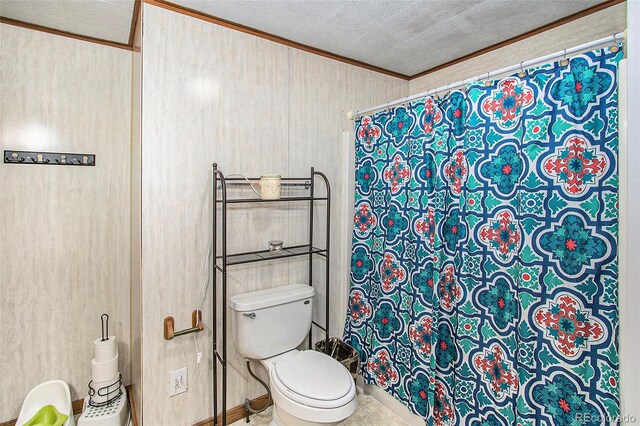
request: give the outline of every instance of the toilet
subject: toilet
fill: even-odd
[[[234,313],[233,317],[234,327],[233,334],[237,350],[246,358],[260,360],[269,372],[271,392],[274,404],[272,425],[287,426],[333,425],[343,421],[356,410],[356,389],[354,381],[345,367],[336,360],[325,354],[317,351],[296,349],[308,335],[311,326],[314,288],[303,284],[295,284],[281,287],[236,295],[231,298],[230,306]]]

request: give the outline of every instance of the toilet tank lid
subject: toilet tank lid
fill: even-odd
[[[299,300],[309,298],[314,296],[314,288],[308,285],[302,284],[294,284],[285,286],[246,293],[236,295],[231,297],[229,306],[234,310],[241,312],[255,310]]]

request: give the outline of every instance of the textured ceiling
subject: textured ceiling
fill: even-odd
[[[398,0],[394,1],[374,0],[339,1],[251,0],[172,0],[173,3],[317,48],[406,75],[412,75],[524,33],[602,2],[602,0]]]
[[[121,43],[128,44],[134,5],[134,0],[0,0],[0,16],[70,33]]]
[[[598,4],[604,0],[344,0],[171,0],[172,3],[285,38],[303,44],[406,75],[413,75],[524,33]],[[0,0],[0,16],[72,33],[122,43],[128,42],[134,4],[134,0]]]

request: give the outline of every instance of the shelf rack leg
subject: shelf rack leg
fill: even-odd
[[[212,357],[213,383],[212,387],[213,397],[213,422],[214,426],[218,426],[217,415],[217,385],[218,381],[217,370],[217,366],[218,360],[216,355],[217,351],[217,270],[216,266],[217,252],[217,178],[217,165],[215,162],[212,168],[213,172],[212,183],[213,181],[212,194],[213,203],[212,222],[212,257],[211,261],[212,269],[212,313],[213,317],[212,336]]]
[[[227,204],[226,183],[224,175],[217,168],[217,164],[213,163],[213,211],[212,215],[213,221],[212,229],[213,235],[212,259],[213,289],[213,304],[212,308],[214,321],[213,340],[213,418],[214,425],[218,426],[218,362],[220,362],[222,369],[222,397],[221,414],[222,426],[227,426],[227,415],[226,411],[227,401],[227,306],[226,308],[227,285],[226,281],[227,275]],[[222,262],[221,292],[222,306],[222,356],[218,351],[217,308],[218,301],[217,289],[217,269],[216,265],[217,257],[217,185],[219,179],[221,186],[222,215],[221,232]]]
[[[329,354],[329,337],[330,329],[329,331],[330,305],[330,229],[331,207],[331,190],[329,182],[326,176],[321,172],[314,172],[324,180],[326,188],[326,196],[327,200],[326,211],[326,234],[325,247],[326,251],[325,268],[325,345],[325,353]],[[313,175],[314,171],[312,170],[312,182],[314,177]]]
[[[227,426],[227,204],[226,183],[223,175],[220,172],[222,184],[222,229],[221,233],[222,255],[222,337],[223,344],[222,363],[222,425]]]
[[[331,191],[329,183],[325,175],[321,173],[319,173],[326,183],[326,195],[327,199],[326,214],[326,238],[325,242],[326,246],[325,273],[326,282],[325,287],[325,344],[327,354],[329,350],[329,337],[330,329],[329,331],[330,311],[330,258],[330,228],[331,206]]]
[[[310,196],[311,200],[309,202],[309,247],[313,249],[314,223],[314,204],[313,197],[314,199],[315,182],[314,178],[315,172],[314,167],[311,167],[310,180]],[[310,252],[308,260],[308,278],[309,286],[313,286],[313,254]],[[308,344],[310,350],[313,346],[313,327],[311,327],[309,331]]]

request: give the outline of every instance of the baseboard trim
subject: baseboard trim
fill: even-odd
[[[227,411],[227,424],[230,424],[245,418],[246,416],[244,405],[239,405],[228,410]],[[252,400],[251,401],[251,406],[254,407],[260,408],[264,407],[267,403],[270,405],[272,404],[267,393]],[[201,421],[192,426],[213,426],[213,416],[211,418]],[[218,424],[221,425],[222,423],[222,415],[218,414]]]

